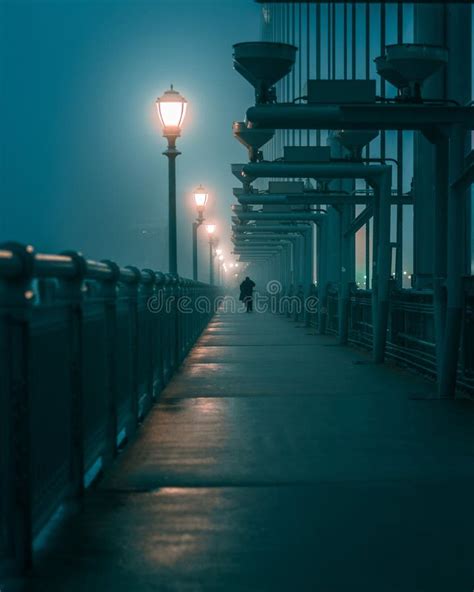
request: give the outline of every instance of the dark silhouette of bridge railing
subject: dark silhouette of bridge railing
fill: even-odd
[[[434,322],[433,294],[431,290],[397,290],[394,286],[391,296],[386,352],[386,356],[405,366],[413,368],[433,378],[436,378],[436,346]],[[465,277],[463,327],[458,369],[457,385],[472,395],[474,391],[474,283],[472,277]],[[371,349],[373,345],[372,305],[372,291],[354,287],[351,291],[349,306],[349,327],[348,342],[360,347]],[[337,284],[330,284],[321,310],[308,315],[307,324],[316,330],[339,337],[339,292]]]
[[[134,267],[121,267],[110,261],[99,262],[86,260],[78,252],[55,255],[36,254],[31,247],[8,243],[0,248],[0,559],[16,568],[31,566],[34,539],[60,507],[81,497],[86,487],[115,457],[119,448],[133,433],[174,371],[181,362],[213,314],[214,287],[146,269],[141,271]]]

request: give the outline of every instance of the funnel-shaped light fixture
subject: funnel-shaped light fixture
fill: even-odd
[[[294,64],[297,48],[289,43],[263,42],[247,42],[235,44],[233,48],[234,67],[255,89],[256,103],[268,103],[275,102],[276,96],[273,86],[291,71]]]
[[[216,229],[216,225],[214,224],[208,224],[207,226],[206,224],[206,229],[209,235],[210,236],[214,235]]]
[[[244,187],[249,186],[256,178],[249,175],[245,175],[243,171],[244,164],[231,164],[231,170],[233,175],[242,183],[243,183]]]
[[[386,54],[375,59],[377,71],[382,77],[397,88],[399,99],[409,102],[422,102],[421,89],[424,82],[448,62],[448,51],[446,47],[423,44],[408,44],[395,44],[386,46]]]
[[[208,199],[208,194],[204,187],[202,185],[198,185],[200,186],[196,188],[194,192],[194,199],[198,212],[202,212],[207,203]]]
[[[249,150],[249,159],[252,163],[262,159],[262,155],[259,149],[270,140],[271,140],[274,135],[274,130],[270,129],[248,128],[245,122],[233,122],[233,133],[235,138]]]
[[[362,151],[364,147],[377,137],[379,132],[375,130],[340,130],[335,132],[333,137],[344,147],[350,152],[350,160],[361,160],[362,156]]]
[[[166,91],[161,97],[157,98],[156,103],[157,110],[163,129],[163,136],[174,135],[179,136],[186,113],[187,103],[186,99],[177,92],[171,84],[170,89]]]

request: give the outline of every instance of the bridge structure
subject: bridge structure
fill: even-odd
[[[238,183],[231,215],[233,249],[256,284],[254,313],[247,313],[231,286],[209,285],[159,271],[85,259],[80,253],[44,254],[27,245],[9,242],[0,246],[0,582],[2,592],[113,590],[300,590],[436,591],[472,589],[474,580],[472,556],[474,448],[472,396],[474,391],[474,284],[471,269],[470,185],[474,177],[469,135],[474,126],[470,79],[472,46],[471,7],[466,4],[412,5],[413,29],[407,39],[405,5],[316,2],[262,3],[262,40],[235,44],[234,67],[255,89],[255,104],[247,108],[245,121],[233,123],[234,136],[248,151],[248,161],[231,165]],[[413,254],[407,253],[406,234],[414,233]],[[376,79],[370,63],[375,56]]]

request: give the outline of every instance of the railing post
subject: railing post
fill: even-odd
[[[150,299],[156,295],[155,291],[156,283],[156,275],[154,271],[150,269],[144,269],[143,271],[150,279],[146,281],[142,281],[138,296],[139,300],[138,307],[140,312],[145,315],[146,324],[149,325],[148,341],[145,345],[145,351],[139,352],[138,355],[143,356],[146,360],[146,374],[147,390],[149,401],[147,402],[148,408],[151,404],[155,397],[155,353],[154,348],[156,341],[156,325],[154,321],[154,314],[149,305]]]
[[[112,278],[100,282],[100,294],[104,300],[104,308],[106,324],[107,346],[108,392],[106,393],[108,404],[106,434],[105,459],[104,464],[107,464],[115,458],[117,451],[118,419],[117,400],[117,286],[120,274],[120,270],[117,264],[109,260],[105,260],[104,263],[108,265],[112,272]]]
[[[67,252],[62,254],[69,256],[74,262],[76,273],[72,279],[60,279],[58,297],[69,305],[70,315],[70,339],[71,357],[70,361],[71,385],[71,448],[70,471],[71,486],[70,495],[72,500],[80,500],[84,493],[84,474],[85,470],[84,447],[85,442],[84,423],[83,356],[83,309],[84,287],[83,281],[87,270],[86,260],[78,252]]]
[[[158,271],[155,275],[155,294],[157,301],[157,309],[154,313],[155,318],[154,322],[156,334],[154,345],[157,351],[153,357],[153,364],[158,366],[158,373],[157,371],[160,391],[165,385],[166,365],[164,353],[164,342],[165,328],[164,315],[166,314],[165,307],[165,275]]]
[[[165,354],[166,364],[166,378],[167,382],[174,369],[174,341],[175,337],[174,332],[173,300],[174,296],[173,287],[173,276],[166,274],[165,276],[164,299],[164,313],[163,317],[164,321],[163,346]]]
[[[133,280],[121,285],[128,299],[130,319],[131,335],[131,341],[130,345],[131,351],[131,375],[132,390],[130,394],[131,398],[132,420],[131,430],[132,434],[137,428],[139,419],[139,392],[138,369],[138,348],[139,338],[138,315],[138,287],[141,280],[141,273],[138,268],[128,265],[125,269],[131,270],[135,276]]]
[[[33,248],[15,243],[5,243],[1,248],[12,252],[21,262],[21,273],[15,277],[0,281],[0,304],[3,318],[5,343],[4,359],[6,374],[1,380],[5,380],[5,412],[0,418],[1,434],[5,436],[6,450],[2,460],[5,466],[6,477],[1,486],[5,509],[7,546],[7,553],[13,560],[15,566],[20,570],[31,569],[33,561],[33,527],[32,504],[33,494],[32,485],[30,408],[30,334],[31,308],[34,297],[31,281],[34,270],[34,259]]]

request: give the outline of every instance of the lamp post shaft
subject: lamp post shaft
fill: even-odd
[[[177,250],[176,205],[176,156],[168,156],[169,160],[169,271],[173,274],[177,274]]]
[[[210,285],[214,285],[214,275],[213,254],[213,243],[211,239],[209,242],[209,266],[210,264],[209,271],[209,281]]]
[[[168,172],[169,194],[169,215],[168,219],[169,225],[169,272],[172,274],[177,274],[177,226],[176,203],[176,157],[181,154],[176,148],[176,136],[167,136],[168,142],[168,148],[164,153],[168,159]]]
[[[198,263],[197,240],[197,233],[200,223],[198,222],[193,222],[192,230],[193,230],[192,240],[193,242],[193,280],[197,282],[198,276]]]

